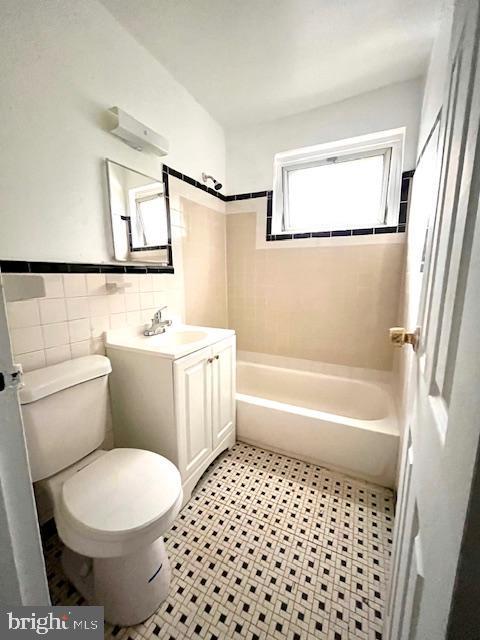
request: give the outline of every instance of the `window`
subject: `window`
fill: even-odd
[[[166,202],[163,183],[157,182],[150,182],[144,185],[131,187],[128,191],[129,233],[130,251],[134,252],[159,249],[165,248],[169,241]]]
[[[271,229],[273,234],[302,234],[316,232],[384,227],[397,224],[400,198],[403,139],[403,130],[395,130],[284,153],[276,155],[275,167],[274,212]]]
[[[132,250],[151,248],[156,248],[164,246],[168,243],[168,234],[167,219],[165,209],[166,205],[164,195],[156,193],[145,197],[135,197],[136,209],[131,216],[131,238]]]

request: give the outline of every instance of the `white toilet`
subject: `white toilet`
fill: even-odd
[[[104,441],[109,420],[108,374],[111,370],[110,361],[105,356],[91,355],[26,373],[20,395],[32,480],[42,485],[52,500],[57,531],[66,546],[63,556],[64,569],[69,579],[90,604],[105,606],[105,619],[113,624],[124,625],[137,624],[150,616],[167,596],[170,579],[170,568],[163,541],[163,533],[170,527],[182,504],[182,487],[180,473],[169,460],[153,452],[136,449],[114,449],[109,451],[97,449]]]

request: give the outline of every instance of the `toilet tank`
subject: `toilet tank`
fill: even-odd
[[[32,478],[34,482],[53,475],[84,457],[101,445],[105,437],[110,417],[108,386],[108,374],[112,371],[109,359],[100,355],[91,355],[25,373],[23,378],[24,386],[19,393]]]

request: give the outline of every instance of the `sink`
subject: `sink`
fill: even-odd
[[[118,349],[141,352],[146,352],[163,357],[174,359],[187,355],[233,335],[234,330],[175,324],[162,333],[152,336],[143,336],[144,326],[127,328],[107,331],[106,344],[107,349]]]
[[[168,345],[175,346],[189,345],[198,342],[202,342],[207,339],[209,335],[209,331],[203,331],[191,329],[170,327],[164,333],[160,333],[153,336],[145,336],[146,340],[145,345],[156,346],[154,347],[160,346],[167,347]]]
[[[169,331],[167,330],[164,335],[166,341],[171,342],[176,345],[184,345],[199,341],[204,340],[208,337],[208,333],[203,331],[181,330],[175,330]]]

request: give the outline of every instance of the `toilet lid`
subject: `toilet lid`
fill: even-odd
[[[78,525],[100,534],[127,534],[143,528],[156,521],[176,504],[181,494],[181,478],[178,470],[169,460],[153,452],[135,449],[121,448],[109,451],[79,471],[65,482],[62,488],[63,507],[66,515]]]

